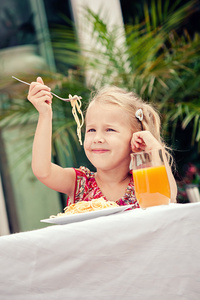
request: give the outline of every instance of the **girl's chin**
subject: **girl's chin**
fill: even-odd
[[[109,165],[111,164],[106,163],[106,162],[101,160],[95,161],[93,160],[92,162],[90,159],[91,164],[97,169],[105,170],[105,171],[110,169],[111,168],[113,167]]]

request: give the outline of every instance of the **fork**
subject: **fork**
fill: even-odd
[[[63,98],[59,96],[52,92],[51,93],[51,94],[61,100],[66,102],[70,102],[72,100],[78,99],[76,98],[82,99],[82,97],[80,96],[75,95],[75,96],[68,98]],[[30,86],[30,83],[28,83],[14,76],[11,77],[18,81],[25,84]]]

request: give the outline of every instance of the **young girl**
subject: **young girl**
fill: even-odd
[[[134,184],[131,173],[129,169],[130,163],[130,153],[138,151],[165,148],[160,136],[160,119],[158,115],[150,105],[145,103],[138,97],[135,94],[116,87],[106,87],[100,90],[89,103],[86,114],[85,121],[86,125],[84,145],[84,149],[87,157],[97,170],[93,172],[83,166],[78,169],[70,168],[63,168],[51,162],[52,115],[52,107],[51,109],[52,97],[49,87],[45,86],[41,78],[39,76],[36,81],[31,83],[28,95],[28,99],[35,107],[39,113],[39,118],[34,140],[32,158],[32,168],[35,175],[39,180],[50,188],[68,195],[67,205],[84,200],[88,201],[102,197],[107,200],[114,201],[120,205],[134,204],[135,208],[139,207],[134,192]],[[177,188],[176,183],[171,171],[170,165],[166,162],[167,171],[169,176],[171,191],[171,201],[176,202]]]

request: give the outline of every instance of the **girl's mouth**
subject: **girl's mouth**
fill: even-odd
[[[92,149],[92,152],[97,154],[101,154],[105,153],[109,151],[108,149]]]

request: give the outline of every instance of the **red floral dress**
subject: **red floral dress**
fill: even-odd
[[[67,201],[67,205],[81,201],[90,201],[93,199],[97,199],[101,197],[103,197],[106,201],[107,199],[102,193],[96,182],[95,177],[95,173],[90,171],[88,168],[84,167],[80,167],[79,169],[74,169],[76,173],[76,182],[74,196],[74,201],[72,200],[68,197]],[[134,185],[132,177],[128,185],[124,195],[121,199],[117,200],[116,203],[121,206],[125,205],[134,204],[133,208],[139,208],[139,205],[137,201],[135,196]]]

